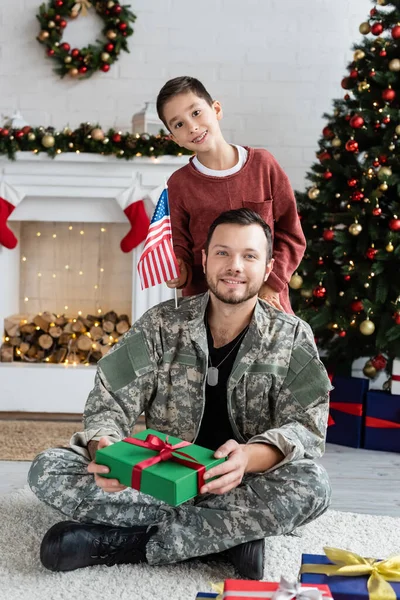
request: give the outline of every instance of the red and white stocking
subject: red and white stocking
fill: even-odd
[[[150,219],[146,212],[144,200],[146,193],[141,186],[137,178],[131,186],[117,197],[117,201],[121,207],[130,222],[131,228],[125,237],[121,240],[120,245],[122,251],[127,253],[144,241],[146,237],[150,223]]]
[[[3,179],[0,182],[0,246],[4,246],[8,249],[13,249],[17,246],[18,240],[7,224],[8,218],[22,199],[22,197],[17,190],[8,184]]]

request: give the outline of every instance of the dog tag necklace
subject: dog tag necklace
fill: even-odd
[[[210,355],[208,356],[209,366],[207,370],[207,384],[210,386],[214,386],[218,385],[219,375],[219,368],[223,362],[227,359],[237,346],[240,344],[248,330],[249,326],[247,326],[242,333],[237,341],[224,358],[220,362],[218,365],[214,366],[212,365]]]

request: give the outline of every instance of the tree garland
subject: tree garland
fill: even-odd
[[[17,152],[22,151],[30,151],[36,154],[44,153],[53,158],[63,153],[78,153],[82,152],[106,155],[112,155],[129,160],[142,156],[155,158],[164,155],[180,156],[184,154],[188,155],[193,153],[183,148],[178,147],[162,129],[158,135],[123,133],[114,129],[110,129],[105,133],[98,124],[82,123],[77,129],[72,130],[66,126],[62,131],[57,131],[52,127],[34,127],[26,126],[19,129],[4,127],[0,129],[0,155],[7,155],[9,159],[14,160]]]
[[[127,8],[119,4],[118,0],[97,0],[94,5],[88,0],[53,0],[47,4],[41,4],[37,18],[40,22],[41,30],[37,37],[38,41],[46,46],[46,55],[58,63],[54,70],[62,77],[68,75],[74,78],[87,78],[97,71],[108,72],[111,64],[117,61],[121,50],[129,52],[127,38],[133,34],[133,30],[129,23],[136,21],[136,16]],[[106,40],[97,40],[97,43],[80,49],[76,48],[71,49],[69,43],[61,41],[66,27],[68,18],[76,18],[80,14],[85,17],[89,8],[94,8],[105,24],[102,30]]]

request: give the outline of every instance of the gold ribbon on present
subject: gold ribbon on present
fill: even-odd
[[[369,596],[369,600],[396,600],[396,594],[392,587],[388,582],[400,582],[400,555],[394,556],[386,560],[379,560],[372,558],[365,558],[349,551],[336,548],[324,547],[324,551],[328,559],[334,564],[330,565],[316,564],[304,564],[301,568],[301,573],[320,573],[330,576],[334,575],[338,576],[351,577],[370,575],[367,584]]]
[[[222,582],[218,582],[220,583],[214,584],[212,582],[211,586],[214,593],[215,591],[218,595],[216,598],[216,600],[222,600],[223,596],[224,587],[224,583]]]
[[[88,0],[76,0],[75,4],[74,5],[71,10],[71,12],[76,13],[80,12],[83,16],[86,16],[89,8],[93,7],[92,6],[91,2]]]

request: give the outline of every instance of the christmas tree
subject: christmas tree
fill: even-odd
[[[324,114],[327,123],[322,132],[316,162],[306,177],[311,183],[306,192],[297,194],[299,212],[307,242],[307,249],[301,265],[290,281],[292,303],[296,314],[308,322],[314,330],[318,346],[325,351],[328,363],[351,363],[355,358],[366,356],[373,358],[369,376],[374,376],[374,368],[382,368],[382,354],[389,358],[400,357],[400,1],[377,0],[366,21],[358,28],[364,37],[353,48],[354,54],[341,85],[345,91],[344,98],[333,101],[333,114]]]

